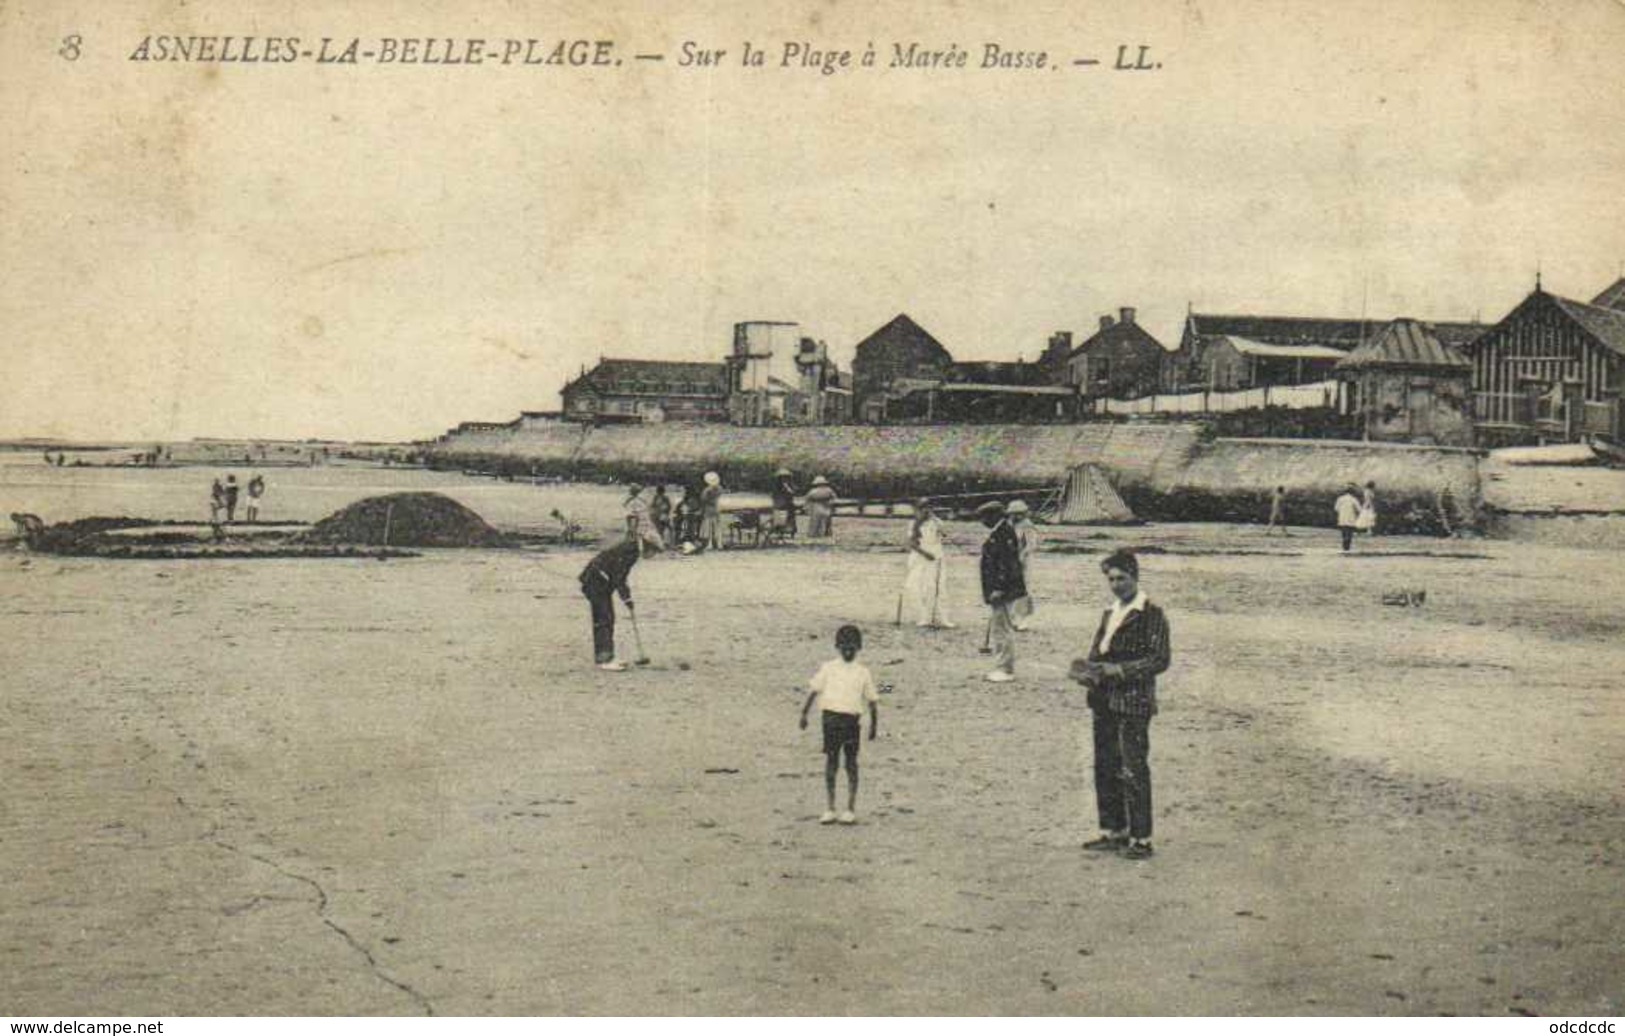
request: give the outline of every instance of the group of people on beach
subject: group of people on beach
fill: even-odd
[[[1375,481],[1367,481],[1363,487],[1351,480],[1336,499],[1333,506],[1343,553],[1351,550],[1356,534],[1376,535],[1378,513]],[[1278,485],[1271,494],[1265,535],[1288,535],[1286,517],[1286,488]]]
[[[642,483],[629,484],[623,506],[627,538],[632,541],[648,534],[663,549],[686,549],[691,553],[721,547],[721,499],[724,492],[719,474],[708,470],[698,485],[688,484],[675,496],[669,495],[666,484],[657,483],[647,498]]]
[[[1353,481],[1349,481],[1343,493],[1335,500],[1334,509],[1341,542],[1341,550],[1346,553],[1351,550],[1356,534],[1375,535],[1377,524],[1376,488],[1374,481],[1367,481],[1363,488]]]
[[[242,493],[235,474],[228,474],[223,481],[218,477],[214,479],[210,493],[210,525],[222,525],[222,515],[226,524],[236,522],[236,512]],[[262,475],[255,473],[246,485],[247,495],[245,517],[246,522],[256,522],[259,518],[261,503],[266,491],[266,482]]]
[[[902,622],[904,600],[912,601],[917,615],[916,625],[922,628],[954,629],[944,606],[947,543],[939,510],[928,497],[914,502],[908,541],[908,558],[904,587],[898,598],[897,621]],[[1030,590],[1032,583],[1032,562],[1040,541],[1039,533],[1031,519],[1031,508],[1024,500],[1016,499],[1003,508],[1002,513],[1015,540],[1016,559],[1022,578],[1022,593],[1010,603],[1009,625],[1017,633],[1025,630],[1035,611],[1035,602]]]
[[[1168,619],[1139,586],[1139,565],[1134,553],[1118,549],[1100,564],[1113,598],[1096,628],[1087,653],[1071,662],[1069,677],[1085,688],[1093,725],[1094,773],[1099,834],[1082,844],[1085,851],[1118,853],[1132,860],[1152,856],[1152,788],[1149,761],[1149,723],[1157,711],[1156,677],[1171,664]],[[878,734],[880,695],[891,689],[877,685],[870,670],[857,660],[864,641],[860,627],[844,623],[835,634],[836,658],[824,663],[809,682],[798,723],[806,730],[813,705],[820,706],[827,804],[819,823],[855,824],[862,722],[867,712],[870,741]],[[987,531],[980,562],[982,596],[990,612],[982,650],[997,656],[986,681],[1002,684],[1015,681],[1015,636],[1033,613],[1029,576],[1037,539],[1025,501],[985,502],[976,512]],[[591,614],[595,663],[606,671],[624,671],[628,666],[616,658],[614,598],[618,595],[636,627],[636,613],[628,577],[638,561],[669,548],[652,519],[648,525],[628,523],[626,538],[592,558],[578,577]],[[924,499],[917,502],[910,528],[906,593],[914,595],[922,628],[953,629],[942,608],[947,542],[936,510]],[[848,777],[845,809],[837,809],[838,776],[843,767]]]
[[[1072,661],[1068,676],[1086,689],[1086,703],[1092,714],[1096,803],[1099,832],[1082,845],[1086,851],[1119,853],[1130,860],[1153,856],[1152,784],[1149,763],[1149,727],[1156,710],[1156,677],[1171,665],[1168,618],[1139,588],[1139,564],[1133,552],[1118,549],[1100,564],[1113,597],[1095,629],[1087,654]],[[861,629],[848,624],[836,631],[837,658],[824,664],[809,683],[799,722],[804,730],[813,704],[821,706],[827,807],[819,823],[854,824],[859,772],[857,761],[863,712],[869,714],[869,740],[878,730],[878,696],[891,688],[877,687],[870,671],[856,660],[862,645]],[[983,648],[996,654],[995,666],[984,679],[1000,684],[1015,681],[1015,635],[1033,613],[1029,575],[1037,538],[1027,503],[987,501],[976,511],[988,533],[982,544],[980,567],[982,596],[991,613]],[[945,542],[938,517],[927,499],[918,502],[910,536],[909,578],[925,617],[919,625],[935,628],[954,628],[940,612]],[[845,808],[837,812],[837,778],[843,763],[849,781]]]
[[[638,539],[647,532],[665,549],[691,554],[723,547],[722,500],[725,490],[718,472],[706,471],[699,482],[682,486],[674,493],[658,480],[649,492],[642,483],[630,483],[622,505],[627,539]],[[775,476],[770,520],[774,531],[793,539],[798,533],[798,513],[806,512],[808,538],[827,538],[833,534],[833,514],[837,493],[824,475],[815,477],[804,495],[795,489],[790,471],[780,468]]]

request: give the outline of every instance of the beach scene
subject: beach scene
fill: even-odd
[[[623,487],[531,484],[351,461],[269,472],[265,521],[309,523],[369,495],[441,492],[529,542],[503,549],[418,549],[412,557],[109,560],[6,552],[7,707],[13,785],[6,813],[8,1003],[120,1013],[825,1013],[843,1004],[900,1013],[1510,1013],[1618,1009],[1619,769],[1625,750],[1617,693],[1625,626],[1598,586],[1623,575],[1617,541],[1598,548],[1498,539],[1392,536],[1345,558],[1329,529],[1186,523],[1045,527],[1019,684],[991,690],[981,679],[976,523],[947,522],[946,631],[893,622],[904,575],[906,518],[839,517],[830,542],[656,557],[635,572],[646,667],[594,673],[577,574],[596,548],[547,543],[553,509],[579,516],[588,536],[617,536]],[[1066,672],[1099,611],[1099,558],[1120,544],[1140,550],[1144,579],[1180,623],[1158,749],[1162,835],[1154,872],[1079,856],[1077,842],[1090,823],[1088,711]],[[874,792],[853,830],[818,827],[820,747],[794,724],[804,685],[845,620],[864,627],[868,663],[891,684],[881,738],[864,749]],[[213,468],[47,467],[33,451],[4,454],[0,498],[62,518],[132,512],[181,521],[205,515]],[[1423,607],[1383,607],[1394,587],[1426,588]],[[1618,488],[1621,472],[1570,469]]]
[[[1155,1033],[1201,1026],[1462,1017],[1589,1034],[1625,1010],[1625,494],[1625,4],[1619,0],[958,2],[505,3],[0,0],[0,978],[0,1007],[17,1032],[191,1036],[191,1028],[512,1028],[509,1019],[616,1020],[829,1018],[876,1029],[894,1019],[1121,1019]]]

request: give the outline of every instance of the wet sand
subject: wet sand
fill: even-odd
[[[0,1000],[18,1014],[1038,1013],[1616,1013],[1621,1004],[1625,625],[1611,592],[1625,571],[1618,553],[1474,541],[1379,539],[1359,558],[1336,557],[1328,531],[1267,540],[1257,529],[1187,526],[1059,533],[1067,551],[1149,543],[1143,582],[1173,621],[1175,660],[1152,731],[1158,855],[1143,864],[1078,851],[1093,829],[1086,708],[1063,674],[1104,604],[1095,555],[1050,550],[1039,557],[1037,628],[1021,639],[1017,684],[985,685],[972,526],[951,526],[954,632],[893,627],[903,522],[844,522],[835,545],[647,561],[633,575],[651,668],[610,675],[590,668],[586,609],[574,579],[587,553],[434,551],[403,560],[114,562],[3,555],[7,791],[0,809],[0,867],[6,874]],[[824,829],[818,734],[796,730],[802,688],[846,620],[866,628],[865,661],[897,690],[883,701],[881,739],[864,744],[859,826]],[[1425,607],[1382,607],[1382,592],[1425,586]]]

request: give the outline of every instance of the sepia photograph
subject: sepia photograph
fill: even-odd
[[[1149,0],[759,0],[368,0],[0,0],[0,737],[0,1014],[19,1019],[690,1017],[1537,1018],[1587,1026],[1625,1013],[1625,10],[1623,0]]]

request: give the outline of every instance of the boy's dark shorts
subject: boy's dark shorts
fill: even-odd
[[[826,754],[834,754],[840,752],[844,745],[850,757],[855,757],[859,751],[860,739],[860,716],[853,714],[828,711],[822,711],[823,749]]]

